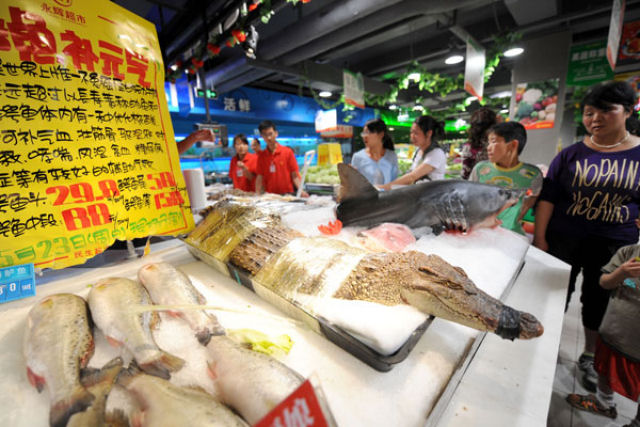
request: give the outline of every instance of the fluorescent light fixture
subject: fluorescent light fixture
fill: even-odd
[[[463,61],[464,59],[464,57],[463,56],[458,54],[454,54],[445,59],[445,63],[449,65],[457,64]]]
[[[391,104],[388,108],[390,109],[388,110],[395,110],[399,107],[395,104]]]
[[[502,54],[507,57],[512,57],[517,56],[523,53],[524,51],[524,49],[520,47],[514,47],[507,50]]]
[[[414,111],[424,111],[424,107],[422,105],[418,104],[416,104],[413,108]]]
[[[499,113],[503,114],[507,114],[509,113],[509,109],[503,109],[499,111],[501,112]]]
[[[391,131],[394,131],[396,129],[392,127],[389,127],[390,132]]]
[[[413,72],[409,74],[408,77],[409,80],[413,80],[415,82],[419,81],[420,77],[420,73],[416,72]]]
[[[497,98],[501,98],[510,97],[512,93],[510,90],[507,90],[503,91],[497,92],[489,96],[493,99]]]
[[[323,91],[319,92],[318,96],[325,98],[327,98],[332,96],[332,92],[328,91]]]
[[[467,123],[464,119],[459,118],[461,119],[457,119],[454,125],[456,128],[460,128],[468,124]]]

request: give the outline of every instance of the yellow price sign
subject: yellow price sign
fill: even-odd
[[[0,267],[28,263],[43,268],[60,268],[80,263],[101,252],[117,239],[185,233],[194,227],[164,91],[164,68],[154,25],[109,1],[49,0],[8,0],[0,6],[0,177]]]

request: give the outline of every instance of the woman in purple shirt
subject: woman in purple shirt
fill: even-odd
[[[640,139],[627,130],[637,118],[633,108],[635,101],[635,92],[626,82],[611,82],[592,87],[582,102],[583,123],[589,135],[582,140],[562,150],[552,161],[538,201],[533,244],[572,265],[572,279],[568,290],[567,303],[575,287],[575,278],[582,269],[583,279],[581,300],[582,304],[582,319],[585,335],[585,349],[579,360],[579,367],[584,371],[583,386],[594,392],[598,376],[593,368],[593,357],[598,330],[608,303],[609,292],[599,286],[600,269],[621,246],[638,243],[638,230],[634,220],[638,218],[640,199]]]

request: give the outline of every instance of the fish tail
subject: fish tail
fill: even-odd
[[[118,376],[117,375],[116,383],[126,388],[133,379],[139,375],[143,374],[143,372],[138,365],[135,360],[132,360],[127,368],[121,370]]]
[[[70,417],[75,413],[82,412],[88,408],[94,400],[94,396],[83,387],[78,385],[72,394],[68,397],[55,403],[50,410],[49,422],[51,427],[62,427],[66,426]]]
[[[116,377],[117,377],[123,366],[123,361],[121,357],[116,357],[105,365],[101,369],[83,370],[81,381],[84,386],[88,388],[92,387],[101,383],[113,383]]]
[[[121,409],[115,409],[106,413],[105,412],[105,417],[106,425],[113,427],[129,427],[129,419],[126,413]]]
[[[196,337],[203,346],[207,346],[212,336],[217,336],[226,335],[225,329],[219,324],[215,318],[212,319],[216,321],[211,322],[208,326],[201,329],[196,333]]]
[[[166,379],[170,379],[171,373],[180,370],[183,366],[185,362],[184,360],[180,358],[163,351],[160,351],[158,357],[148,362],[140,364],[140,368],[146,373]]]

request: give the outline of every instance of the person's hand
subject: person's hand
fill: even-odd
[[[300,195],[300,197],[307,198],[311,196],[304,190],[303,190]]]
[[[540,239],[534,238],[533,243],[534,246],[546,252],[548,252],[549,246],[547,241],[543,238]]]
[[[237,164],[238,167],[244,169],[246,169],[246,167],[243,161],[238,161]]]
[[[207,141],[216,142],[216,137],[214,133],[210,130],[208,129],[202,129],[195,131],[189,136],[195,141]]]
[[[628,278],[636,278],[640,277],[640,261],[637,257],[629,260],[624,263],[619,267],[623,274],[625,279]]]
[[[391,185],[389,184],[383,184],[381,185],[380,185],[375,186],[379,189],[381,189],[387,191],[391,190]]]

